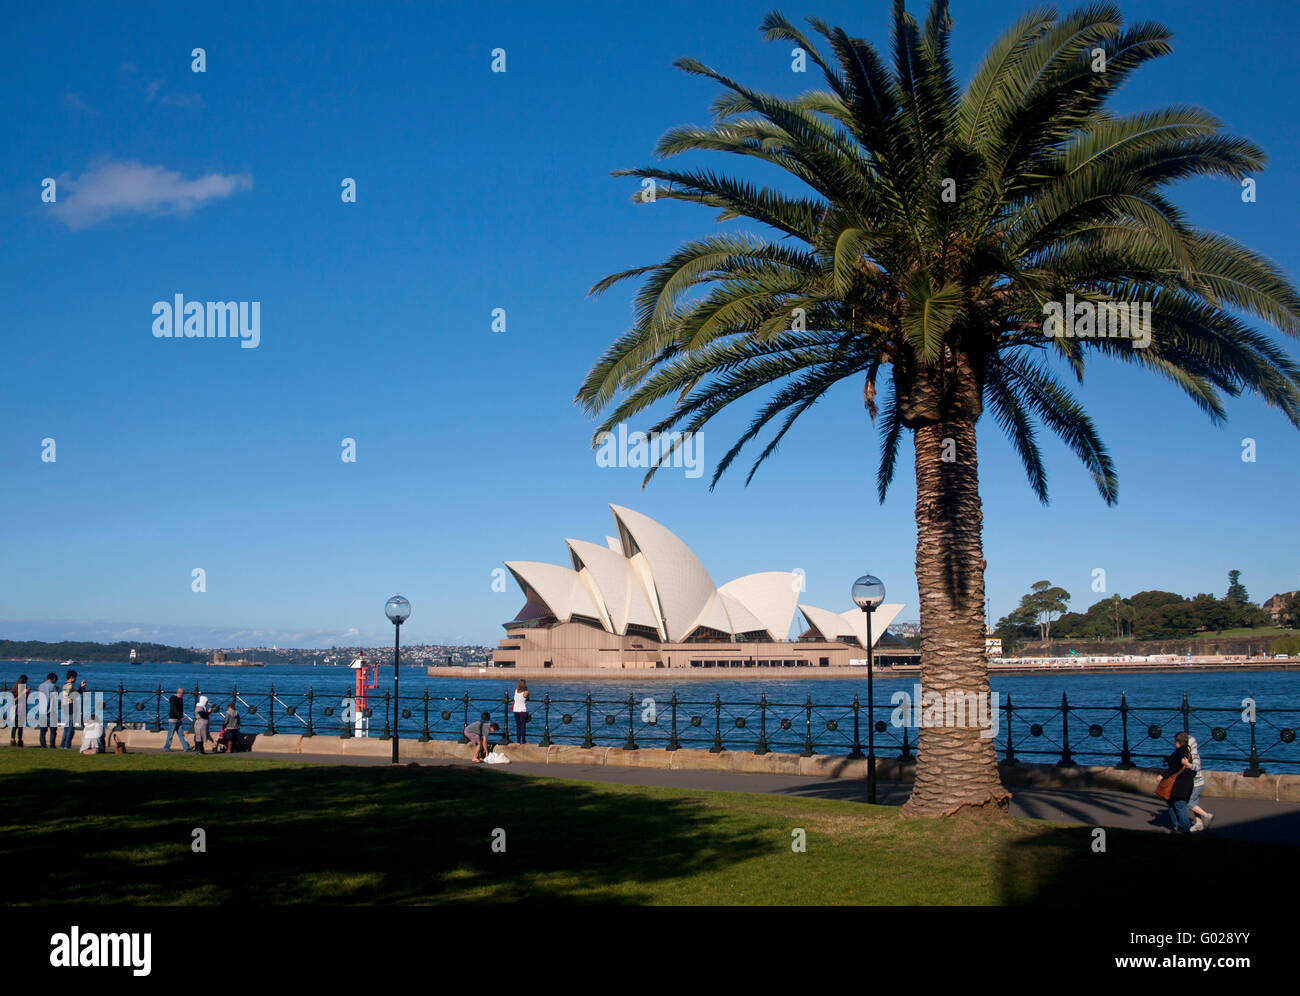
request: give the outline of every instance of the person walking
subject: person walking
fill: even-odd
[[[201,695],[196,703],[193,725],[194,749],[201,754],[206,754],[205,746],[209,736],[209,701],[207,695]]]
[[[184,718],[184,693],[182,688],[178,688],[173,696],[169,698],[169,712],[167,736],[163,748],[163,752],[169,752],[173,736],[177,736],[184,750],[188,752],[192,749],[186,740],[182,726]]]
[[[1190,833],[1191,821],[1187,811],[1187,801],[1191,796],[1194,779],[1187,733],[1179,731],[1174,738],[1175,748],[1165,760],[1165,768],[1161,779],[1173,776],[1175,780],[1167,804],[1174,833]]]
[[[60,698],[60,717],[63,721],[63,729],[59,744],[60,748],[71,749],[73,737],[77,723],[79,698],[76,682],[77,672],[73,670],[68,670]]]
[[[39,746],[52,748],[56,746],[57,723],[54,719],[56,703],[56,698],[58,691],[56,673],[50,672],[45,680],[37,687],[38,700]]]
[[[1205,782],[1197,740],[1193,735],[1188,737],[1188,746],[1194,778],[1192,791],[1187,803],[1188,812],[1197,819],[1189,832],[1201,832],[1208,829],[1214,815],[1200,807],[1199,803]]]
[[[530,716],[528,705],[530,693],[526,681],[520,678],[515,691],[512,709],[517,733],[517,740],[519,744],[526,744],[526,729]]]
[[[20,676],[11,690],[14,701],[14,717],[10,732],[10,746],[23,747],[23,731],[27,718],[28,679],[25,674]]]

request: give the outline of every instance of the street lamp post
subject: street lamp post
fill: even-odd
[[[874,734],[875,730],[874,711],[873,676],[874,667],[873,652],[872,613],[885,599],[885,585],[877,578],[867,573],[853,583],[851,595],[853,602],[864,612],[866,621],[867,650],[868,746],[868,803],[876,804],[876,760],[874,750]]]
[[[400,595],[394,595],[385,604],[385,615],[395,626],[394,672],[393,677],[393,730],[391,763],[397,764],[399,760],[399,736],[400,712],[399,685],[400,626],[409,617],[411,609],[409,601]]]

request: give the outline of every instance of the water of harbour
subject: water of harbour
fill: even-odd
[[[1116,764],[1126,745],[1132,762],[1151,767],[1172,749],[1172,735],[1185,727],[1198,739],[1205,768],[1240,771],[1250,767],[1253,731],[1255,755],[1264,771],[1300,771],[1300,749],[1294,734],[1300,723],[1300,671],[1240,670],[1194,673],[993,675],[991,688],[997,697],[995,745],[1000,758],[1053,764],[1066,756],[1080,764]],[[552,743],[578,744],[588,739],[600,746],[626,746],[664,747],[673,739],[683,747],[754,751],[761,739],[771,751],[849,754],[856,744],[866,749],[868,730],[865,677],[840,679],[694,678],[675,686],[670,680],[558,680],[528,674],[533,718],[526,735],[535,743],[548,731]],[[167,714],[167,696],[182,686],[189,714],[196,689],[224,707],[237,695],[245,732],[264,732],[273,721],[277,733],[341,734],[344,699],[352,694],[353,672],[346,666],[223,668],[194,665],[77,662],[76,669],[92,692],[102,692],[107,719],[149,725]],[[518,674],[466,680],[428,676],[424,667],[402,667],[400,734],[404,737],[456,738],[467,721],[487,711],[504,727]],[[890,758],[915,749],[917,728],[893,722],[902,717],[897,692],[915,693],[916,677],[875,677],[876,752]],[[392,664],[387,665],[370,697],[371,736],[380,736],[391,721]],[[0,679],[7,690],[21,671],[33,689],[51,669],[63,677],[65,666],[0,660]],[[1254,701],[1253,723],[1243,700]],[[1129,711],[1120,713],[1122,694]]]

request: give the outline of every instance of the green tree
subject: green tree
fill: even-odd
[[[615,273],[592,288],[599,294],[626,280],[638,281],[632,326],[594,363],[575,398],[587,412],[603,416],[595,436],[663,403],[650,428],[661,433],[695,431],[762,391],[752,421],[714,470],[713,485],[747,445],[771,428],[746,482],[797,421],[842,380],[855,378],[882,442],[876,489],[882,501],[894,476],[900,442],[910,434],[916,490],[916,570],[922,629],[922,685],[928,692],[988,693],[983,641],[984,561],[975,427],[986,408],[1020,458],[1036,496],[1047,502],[1047,477],[1036,434],[1041,426],[1058,435],[1083,463],[1105,502],[1117,500],[1116,472],[1084,406],[1060,376],[1082,377],[1090,357],[1126,363],[1173,382],[1217,423],[1227,417],[1222,398],[1252,391],[1300,426],[1300,368],[1241,314],[1293,335],[1300,331],[1300,296],[1282,269],[1242,244],[1193,225],[1165,191],[1190,176],[1241,179],[1262,169],[1265,153],[1249,141],[1224,134],[1212,113],[1184,105],[1126,114],[1106,107],[1113,94],[1143,64],[1172,51],[1170,31],[1155,23],[1124,24],[1117,7],[1103,2],[1065,15],[1040,7],[1021,16],[991,48],[963,89],[949,57],[950,19],[947,0],[933,0],[922,26],[895,0],[891,68],[872,45],[816,18],[808,22],[827,50],[777,12],[760,24],[767,40],[801,47],[825,85],[793,97],[773,96],[689,58],[677,66],[721,85],[712,124],[671,128],[658,143],[658,154],[723,153],[775,168],[782,181],[769,186],[709,169],[658,164],[616,173],[640,180],[639,202],[690,201],[763,229],[735,227],[684,244],[661,261]],[[967,807],[1007,806],[992,742],[974,729],[928,727],[919,732],[917,776],[904,815],[951,814]],[[1044,316],[1068,296],[1106,311],[1116,301],[1151,308],[1151,339],[1065,337]]]
[[[1010,653],[1027,638],[1034,635],[1037,626],[1036,617],[1026,603],[1026,599],[1022,598],[1020,605],[1010,613],[998,620],[994,631],[1003,641],[1004,652]]]
[[[1051,585],[1050,581],[1044,580],[1034,583],[1031,587],[1031,591],[1027,598],[1040,632],[1040,640],[1045,641],[1050,640],[1053,617],[1064,613],[1071,597],[1069,593],[1058,586]]]
[[[1240,582],[1241,571],[1237,570],[1230,570],[1228,574],[1229,584],[1225,599],[1231,606],[1243,606],[1249,602],[1249,596],[1247,590]]]

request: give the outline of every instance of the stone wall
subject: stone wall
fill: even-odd
[[[509,744],[497,747],[514,761],[552,765],[586,765],[798,775],[825,778],[866,778],[868,760],[822,755],[807,757],[785,753],[754,754],[749,752],[649,748],[627,751],[620,747],[549,746]],[[1069,769],[1040,764],[999,764],[1004,783],[1011,787],[1116,790],[1153,796],[1159,770],[1139,768],[1123,770],[1112,767],[1078,765]],[[275,736],[257,735],[251,752],[257,756],[290,758],[298,754],[380,757],[391,756],[391,742],[375,738],[304,737],[280,734]],[[1253,778],[1238,772],[1206,771],[1205,796],[1300,802],[1300,774],[1265,773]],[[399,743],[402,761],[471,759],[471,746],[452,741],[404,739]],[[877,758],[877,778],[883,782],[909,782],[914,778],[915,762],[902,763],[893,758]],[[130,729],[123,734],[130,750],[160,750],[166,734]],[[79,731],[73,743],[80,743]]]

